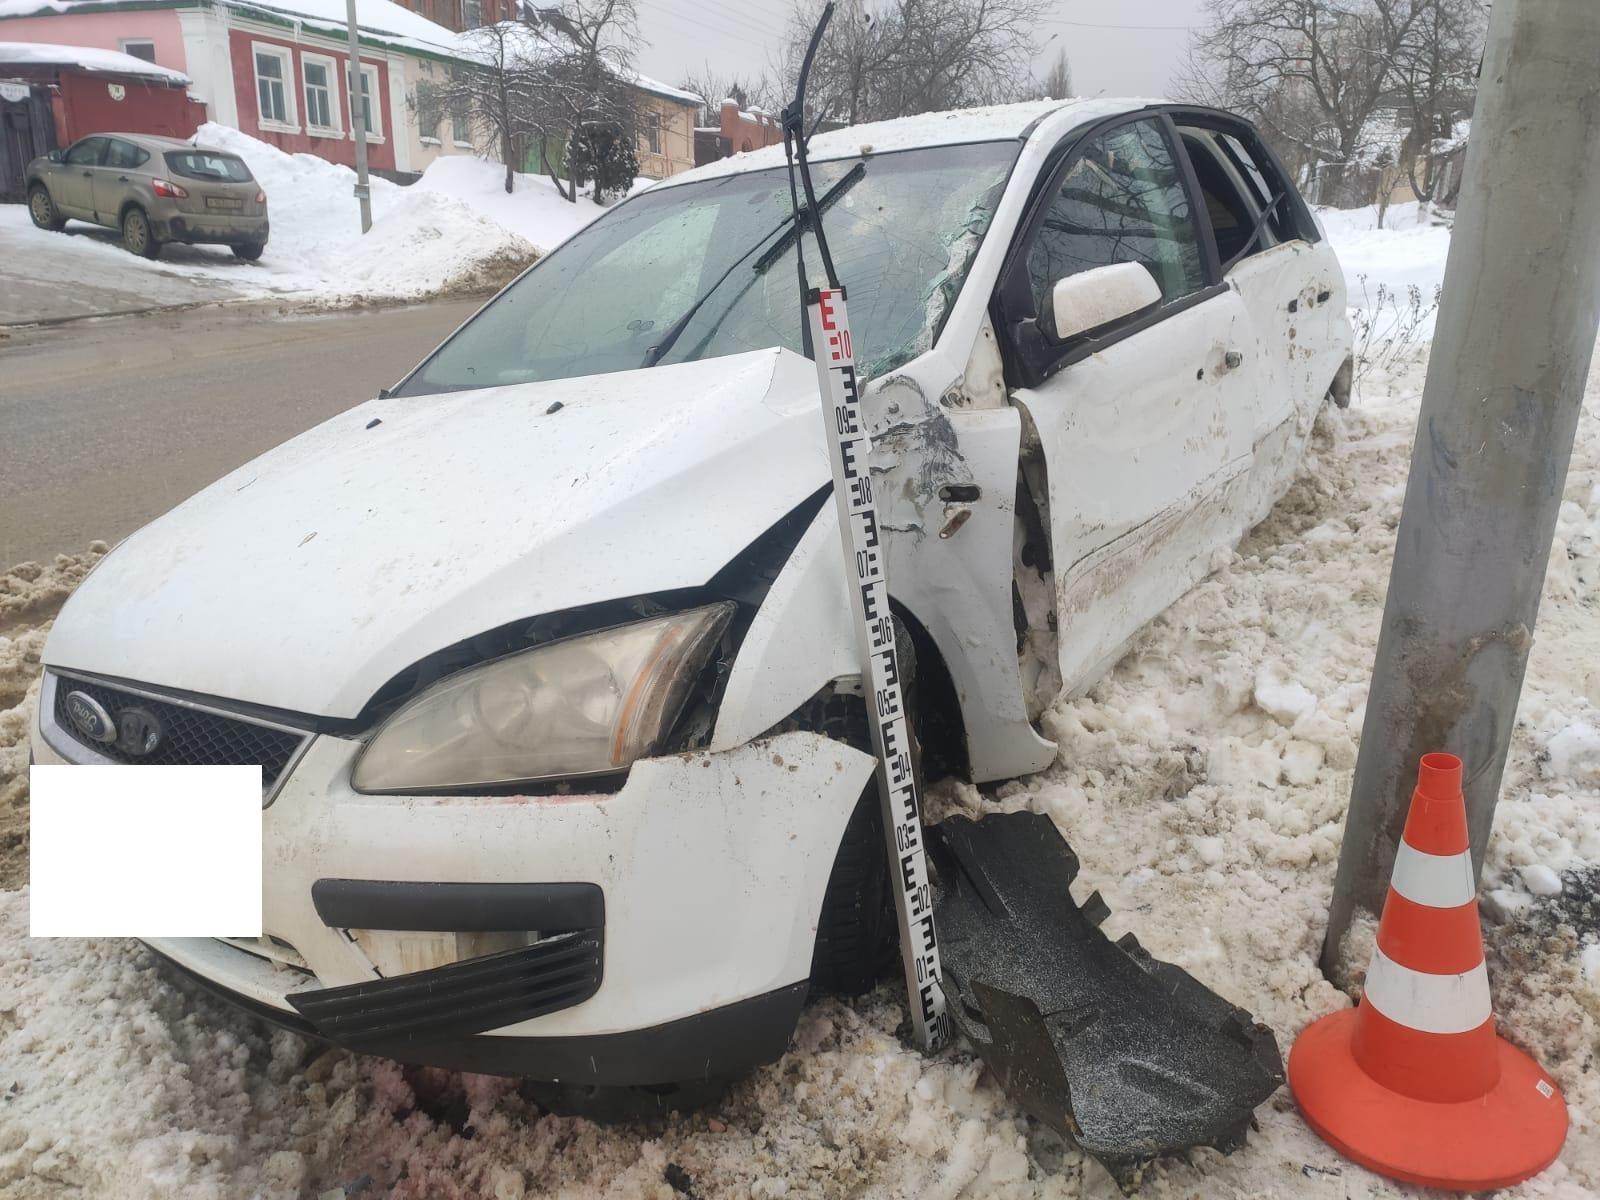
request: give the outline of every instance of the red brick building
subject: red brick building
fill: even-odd
[[[719,125],[712,127],[697,127],[695,131],[695,165],[780,143],[782,139],[781,123],[777,117],[760,109],[742,110],[735,99],[723,99],[720,106]]]

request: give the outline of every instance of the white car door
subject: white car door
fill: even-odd
[[[1311,215],[1269,152],[1247,126],[1209,113],[1179,114],[1175,118],[1213,233],[1225,280],[1246,305],[1255,338],[1261,385],[1244,398],[1249,405],[1249,420],[1239,424],[1251,447],[1250,501],[1241,517],[1240,533],[1264,517],[1290,480],[1313,423],[1349,351],[1350,337],[1343,273],[1331,249],[1320,238]]]
[[[997,300],[1014,346],[1015,401],[1037,429],[1046,468],[1059,658],[1063,686],[1069,694],[1087,688],[1139,630],[1209,571],[1215,552],[1231,545],[1239,531],[1240,490],[1249,471],[1251,398],[1264,367],[1246,306],[1237,291],[1220,282],[1218,261],[1171,123],[1157,112],[1094,132],[1072,151],[1045,188],[1003,275]],[[1055,345],[1039,318],[1053,283],[1067,275],[1122,261],[1142,263],[1161,285],[1161,305],[1086,337]]]

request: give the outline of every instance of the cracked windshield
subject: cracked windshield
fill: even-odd
[[[605,373],[734,354],[767,347],[802,348],[788,177],[781,168],[732,175],[643,193],[575,237],[507,290],[436,353],[400,393],[413,395]],[[901,152],[815,165],[813,175],[833,257],[847,292],[865,376],[891,369],[931,346],[986,230],[1018,146],[1010,141]],[[813,283],[823,278],[810,237],[805,238],[806,267]]]

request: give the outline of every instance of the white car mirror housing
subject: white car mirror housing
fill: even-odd
[[[1041,323],[1055,340],[1064,342],[1072,338],[1097,332],[1115,322],[1147,311],[1159,304],[1162,298],[1159,285],[1147,267],[1141,263],[1125,262],[1103,266],[1068,276],[1054,283],[1049,296],[1049,311],[1041,315]]]

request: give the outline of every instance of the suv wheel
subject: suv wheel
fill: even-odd
[[[137,206],[130,206],[123,215],[121,226],[123,246],[130,252],[145,258],[154,259],[160,254],[161,244],[154,234],[146,214],[143,209]]]
[[[29,189],[28,202],[30,216],[35,226],[48,231],[59,231],[63,228],[65,221],[56,208],[46,187],[41,183],[36,183]]]
[[[234,255],[242,260],[253,262],[259,260],[264,251],[265,243],[253,242],[242,244],[235,244],[231,247]]]

